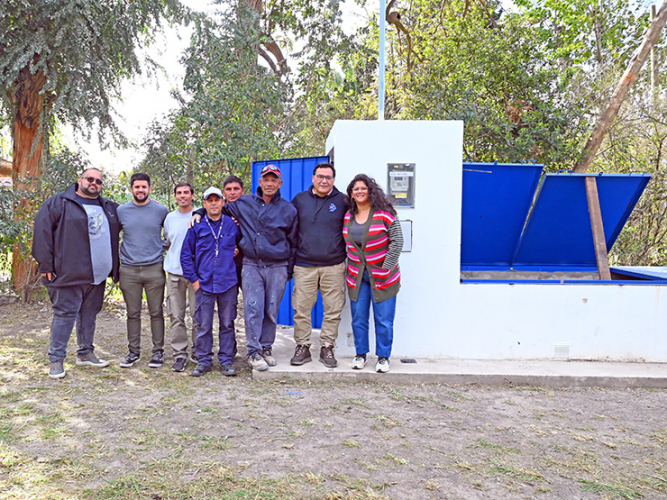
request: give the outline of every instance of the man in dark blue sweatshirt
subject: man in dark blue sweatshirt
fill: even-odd
[[[313,185],[293,198],[292,203],[297,210],[298,222],[297,248],[294,272],[295,281],[292,302],[295,311],[294,318],[294,336],[296,344],[295,354],[290,361],[292,365],[301,365],[312,360],[310,352],[312,324],[311,319],[312,309],[316,302],[318,289],[322,297],[324,313],[320,337],[320,361],[330,369],[337,366],[334,350],[341,314],[345,301],[345,267],[346,249],[342,234],[343,222],[346,210],[345,195],[334,186],[335,178],[335,168],[329,163],[321,163],[315,166],[312,179]]]

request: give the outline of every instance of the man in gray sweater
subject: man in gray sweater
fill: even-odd
[[[133,200],[118,207],[118,217],[122,227],[123,236],[120,251],[120,287],[126,303],[128,345],[129,353],[119,365],[124,368],[131,367],[140,360],[141,320],[142,295],[145,289],[149,312],[153,346],[152,357],[148,367],[158,368],[163,365],[164,337],[165,324],[162,306],[164,297],[165,275],[163,267],[163,255],[164,245],[162,237],[162,228],[169,209],[149,198],[151,190],[150,177],[144,173],[137,173],[132,175],[130,182]]]

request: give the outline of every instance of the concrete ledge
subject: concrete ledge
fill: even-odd
[[[415,359],[416,363],[402,363],[399,357],[391,358],[391,371],[385,374],[375,373],[376,358],[370,354],[366,367],[362,370],[352,370],[351,365],[352,357],[337,355],[338,367],[334,369],[326,368],[319,360],[319,338],[313,338],[314,346],[310,348],[314,360],[301,366],[291,366],[289,362],[295,348],[291,330],[279,330],[273,350],[278,365],[264,372],[253,371],[252,375],[255,380],[331,381],[360,382],[372,381],[396,384],[438,383],[443,384],[476,384],[493,386],[506,385],[556,387],[650,388],[657,389],[667,388],[667,363],[637,363],[541,360],[537,361],[435,359]]]

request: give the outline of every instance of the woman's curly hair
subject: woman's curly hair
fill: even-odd
[[[357,213],[357,207],[356,203],[352,197],[352,191],[355,184],[360,181],[364,183],[368,189],[368,196],[371,206],[374,211],[382,210],[390,213],[395,216],[396,212],[393,206],[382,189],[373,178],[368,176],[365,174],[357,174],[349,184],[346,190],[346,201],[349,210],[352,214]]]

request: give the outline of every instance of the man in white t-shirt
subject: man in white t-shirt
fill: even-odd
[[[194,189],[189,183],[178,183],[174,189],[174,195],[178,208],[167,215],[164,224],[164,234],[168,248],[164,263],[164,270],[168,273],[167,286],[167,309],[170,319],[170,341],[174,356],[173,371],[182,372],[186,367],[189,348],[191,353],[191,360],[196,361],[194,350],[197,332],[197,325],[194,319],[195,305],[195,293],[192,283],[184,277],[180,259],[181,251],[193,210]],[[188,339],[188,331],[186,323],[186,309],[188,305],[192,326],[191,332],[192,344]]]

